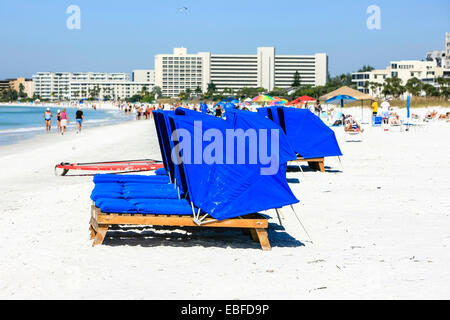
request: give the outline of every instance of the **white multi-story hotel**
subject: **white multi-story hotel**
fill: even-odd
[[[379,96],[382,90],[381,86],[385,81],[386,78],[396,77],[402,79],[402,85],[405,85],[409,79],[415,77],[423,82],[438,86],[436,82],[436,78],[450,76],[450,33],[446,33],[445,38],[445,49],[442,51],[429,51],[426,56],[426,61],[420,60],[409,60],[391,61],[389,66],[385,69],[377,70],[373,70],[369,72],[356,72],[352,73],[352,80],[356,85],[359,91],[375,96]]]
[[[97,98],[102,99],[108,96],[113,99],[125,99],[139,93],[144,89],[150,90],[154,86],[154,82],[146,81],[130,81],[130,77],[128,73],[106,73],[84,72],[70,73],[72,72],[40,72],[33,76],[34,88],[34,93],[38,95],[43,99],[57,100],[58,99],[68,99],[73,100],[90,98],[93,90],[98,91]]]
[[[149,82],[153,84],[155,83],[155,71],[153,70],[133,70],[132,73],[132,81],[137,82]]]
[[[431,61],[409,60],[402,60],[400,61],[391,61],[390,65],[385,69],[377,70],[373,70],[369,72],[356,72],[352,73],[352,80],[356,85],[358,90],[369,95],[378,96],[381,92],[381,87],[372,87],[371,83],[383,84],[386,78],[396,77],[402,79],[402,85],[406,84],[408,80],[414,77],[425,83],[429,83],[436,86],[435,79],[444,75],[444,68],[438,66],[436,60]]]
[[[315,86],[323,85],[327,82],[328,64],[327,54],[322,53],[311,55],[276,55],[274,47],[259,47],[256,54],[212,54],[208,52],[201,52],[194,54],[188,54],[186,48],[174,48],[173,54],[160,54],[155,56],[155,85],[162,88],[163,95],[167,96],[176,97],[179,93],[189,89],[193,92],[199,87],[205,93],[209,83],[214,83],[218,90],[230,89],[235,91],[245,87],[262,87],[269,91],[275,87],[288,88],[292,85],[296,70],[300,75],[300,84]]]

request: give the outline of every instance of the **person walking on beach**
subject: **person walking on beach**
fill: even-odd
[[[68,116],[66,112],[66,108],[63,108],[62,112],[60,113],[61,119],[61,133],[63,136],[66,130],[68,121]]]
[[[48,107],[44,113],[44,117],[46,129],[46,132],[49,133],[51,129],[51,119],[53,116],[49,108]]]
[[[61,130],[61,111],[59,108],[57,111],[57,132],[59,133]]]
[[[82,112],[81,107],[79,107],[76,113],[76,133],[79,134],[77,133],[81,132],[82,127],[82,123],[84,119],[83,110]]]

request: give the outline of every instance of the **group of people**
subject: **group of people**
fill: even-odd
[[[62,135],[66,132],[68,123],[69,122],[68,115],[65,108],[63,108],[62,111],[58,108],[56,117],[57,127],[57,132]],[[84,119],[84,115],[80,106],[75,114],[76,128],[76,133],[81,132],[82,127],[82,123]],[[47,133],[50,133],[53,115],[48,107],[44,113],[44,118],[46,130]]]

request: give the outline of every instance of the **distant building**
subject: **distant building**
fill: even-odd
[[[154,84],[155,82],[155,71],[153,70],[133,70],[132,73],[132,81],[139,82],[149,82]]]
[[[11,79],[7,79],[3,80],[0,80],[0,91],[10,88],[10,83]]]
[[[443,61],[445,64],[445,57],[446,59],[445,51],[441,51],[435,50],[427,53],[426,58],[427,61],[436,61],[437,65],[437,66],[442,67],[443,65]]]
[[[186,48],[174,48],[173,54],[159,54],[155,56],[155,85],[160,86],[164,96],[176,97],[179,93],[189,89],[194,92],[198,86],[205,93],[209,83],[214,83],[218,91],[229,89],[234,92],[245,87],[262,87],[269,91],[275,87],[288,88],[293,84],[295,71],[299,71],[301,84],[314,86],[325,85],[327,80],[328,66],[328,59],[326,54],[322,53],[311,55],[276,55],[274,47],[259,47],[256,54],[213,54],[209,52],[201,52],[194,54],[188,54]]]
[[[40,72],[33,76],[34,86],[34,92],[43,99],[57,100],[60,99],[77,100],[90,98],[93,90],[98,91],[96,98],[101,99],[109,97],[115,100],[129,98],[145,89],[150,91],[154,83],[143,81],[131,81],[128,73],[110,73],[78,72],[74,73],[68,72]]]
[[[10,80],[9,84],[11,89],[18,91],[16,92],[20,92],[21,83],[23,87],[23,91],[30,99],[33,95],[34,91],[34,87],[33,80],[28,78],[19,78],[11,80]]]
[[[408,80],[414,77],[425,83],[429,83],[436,86],[436,78],[444,76],[444,68],[438,66],[436,61],[404,60],[398,61],[391,61],[390,65],[385,69],[379,70],[373,70],[369,72],[356,72],[352,73],[352,82],[356,84],[357,89],[362,92],[374,96],[380,95],[382,89],[380,86],[372,88],[371,83],[382,84],[384,83],[386,78],[396,77],[402,79],[402,85],[405,85]]]

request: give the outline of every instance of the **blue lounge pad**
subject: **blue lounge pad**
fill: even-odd
[[[128,175],[106,174],[96,174],[93,179],[94,183],[116,183],[137,182],[135,183],[144,182],[165,183],[169,183],[169,176],[160,176],[154,175],[150,176],[138,175]]]
[[[123,188],[123,184],[122,184],[118,182],[114,182],[114,183],[109,182],[107,183],[99,183],[95,185],[95,188],[113,190],[121,190],[119,189]]]
[[[192,215],[192,209],[188,201],[184,199],[179,200],[165,199],[132,199],[128,201],[136,206],[140,214],[162,214],[171,215],[169,214],[178,215]]]
[[[156,170],[155,169],[155,174],[158,175],[162,175],[167,176],[168,174],[168,173],[165,168],[160,168]]]
[[[151,198],[158,199],[178,199],[178,193],[176,189],[172,188],[171,189],[165,190],[156,189],[148,190],[143,190],[135,191],[137,190],[129,191],[124,191],[123,196],[126,199],[137,199],[148,198],[153,199]]]
[[[102,212],[107,213],[137,213],[138,211],[135,205],[123,199],[100,199],[96,201],[96,206],[99,207]]]
[[[124,186],[125,189],[133,190],[137,190],[156,189],[163,189],[161,190],[175,189],[175,185],[167,183],[168,184],[150,183],[125,183]]]
[[[95,201],[100,198],[118,199],[123,198],[123,195],[121,191],[101,190],[96,190],[94,189],[91,194],[91,196],[90,196],[93,201]]]

